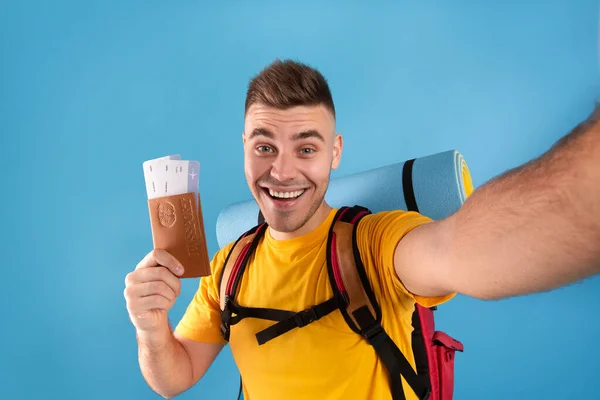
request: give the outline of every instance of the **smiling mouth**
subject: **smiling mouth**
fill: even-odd
[[[272,199],[280,201],[290,201],[295,200],[302,196],[306,191],[306,189],[302,189],[294,191],[276,191],[272,189],[262,187],[263,191]]]

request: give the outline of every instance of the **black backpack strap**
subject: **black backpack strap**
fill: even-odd
[[[264,223],[252,228],[237,239],[226,258],[224,267],[219,282],[219,294],[221,314],[222,319],[221,326],[221,332],[225,340],[229,340],[230,325],[239,322],[243,317],[239,317],[239,307],[235,302],[235,298],[240,282],[249,259],[257,246],[266,229],[266,224]],[[236,317],[231,316],[236,311]]]
[[[418,212],[419,210],[415,196],[414,190],[413,179],[413,168],[415,159],[411,159],[406,161],[403,165],[402,178],[402,184],[405,202],[407,207],[407,211],[413,211]]]
[[[428,357],[426,347],[426,337],[424,332],[420,313],[419,309],[426,310],[416,302],[415,307],[413,312],[412,319],[413,332],[412,333],[412,348],[415,360],[416,369],[418,375],[426,376],[430,376],[430,371]],[[430,379],[426,382],[430,387],[431,385]],[[438,309],[435,307],[430,308],[431,312],[436,309]]]
[[[324,302],[297,313],[290,313],[291,315],[277,323],[257,333],[256,337],[259,345],[262,345],[271,340],[295,328],[302,328],[313,322],[318,320],[339,308],[339,303],[335,297],[332,297]]]
[[[246,232],[237,239],[226,258],[224,268],[219,280],[219,294],[221,314],[221,332],[224,339],[229,341],[230,331],[230,326],[235,324],[245,317],[250,317],[280,320],[288,317],[287,311],[240,307],[235,300],[235,296],[237,292],[240,282],[250,257],[256,248],[261,237],[263,236],[267,226],[263,220],[258,225]],[[242,377],[240,373],[240,378],[238,394],[237,400],[242,399],[243,387]]]
[[[405,396],[401,376],[405,378],[407,382],[421,400],[429,399],[430,391],[427,383],[423,376],[418,376],[409,362],[383,328],[381,324],[381,312],[371,287],[362,262],[356,241],[356,235],[358,224],[362,218],[371,212],[367,209],[357,206],[340,208],[332,225],[329,236],[327,249],[327,259],[330,282],[335,294],[345,300],[346,306],[341,308],[341,312],[350,328],[364,337],[371,344],[386,367],[389,374],[393,400],[405,400]]]

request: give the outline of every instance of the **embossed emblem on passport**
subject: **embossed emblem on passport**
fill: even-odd
[[[164,227],[168,228],[174,225],[176,219],[175,208],[172,204],[167,201],[162,201],[158,206],[158,217],[160,224]]]

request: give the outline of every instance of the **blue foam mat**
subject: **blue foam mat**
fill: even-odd
[[[470,183],[470,178],[465,160],[456,149],[414,159],[412,175],[414,196],[420,213],[434,219],[442,219],[456,212],[465,201]],[[346,205],[362,205],[375,212],[400,209],[407,210],[403,184],[403,169],[406,161],[397,163],[331,180],[325,199],[332,207],[340,207]],[[222,210],[217,219],[216,230],[218,244],[220,248],[235,240],[243,233],[257,224],[258,220],[259,208],[255,200],[251,199],[229,205]],[[465,176],[469,182],[464,181]]]

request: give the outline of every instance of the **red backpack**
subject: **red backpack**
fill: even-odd
[[[256,334],[257,342],[261,345],[295,328],[301,328],[332,312],[339,311],[350,328],[372,345],[388,371],[393,400],[405,400],[401,377],[402,375],[420,400],[452,400],[454,387],[454,356],[456,351],[463,351],[463,344],[444,333],[435,329],[433,308],[429,309],[416,304],[412,319],[412,348],[415,358],[416,372],[381,325],[381,311],[367,277],[358,249],[355,236],[358,222],[371,211],[363,207],[355,206],[339,208],[330,229],[327,246],[327,265],[329,278],[334,295],[324,302],[299,312],[264,308],[242,307],[235,300],[235,296],[250,257],[255,250],[268,225],[264,221],[245,233],[236,241],[226,259],[224,269],[220,279],[221,332],[225,340],[229,340],[230,327],[244,318],[258,318],[276,321],[273,325]]]

